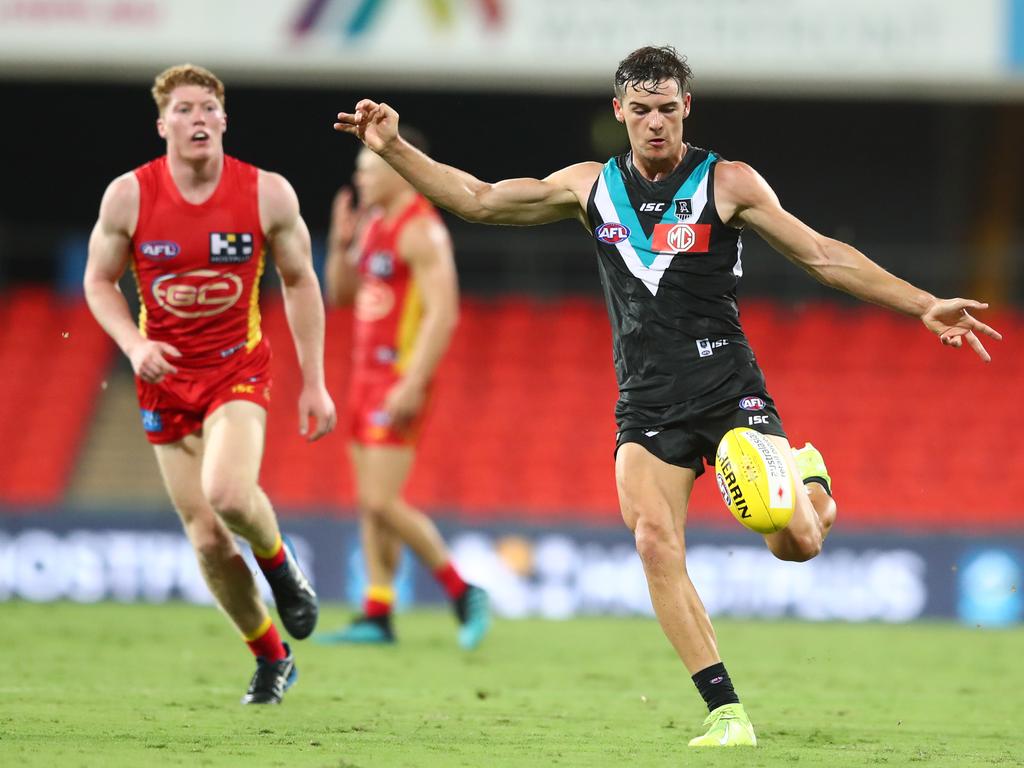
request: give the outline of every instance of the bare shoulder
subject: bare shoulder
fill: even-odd
[[[589,195],[591,189],[602,171],[603,164],[595,161],[585,161],[568,166],[547,176],[545,181],[550,183],[557,184],[573,191],[584,204]]]
[[[715,164],[714,176],[715,192],[715,205],[722,221],[734,225],[745,221],[744,215],[749,209],[778,204],[778,200],[770,187],[764,179],[756,170],[746,163],[738,161],[721,161]]]
[[[450,253],[452,249],[451,239],[447,228],[444,223],[438,216],[423,214],[410,218],[402,228],[397,244],[400,255],[407,262],[414,263],[439,254]]]
[[[260,169],[258,175],[258,191],[260,218],[265,233],[294,223],[299,216],[299,205],[298,198],[292,185],[280,174]]]
[[[107,186],[101,201],[99,219],[104,228],[110,231],[119,231],[129,235],[133,234],[138,217],[140,198],[140,188],[138,180],[133,172],[127,172],[117,177]]]

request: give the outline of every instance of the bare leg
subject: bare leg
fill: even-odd
[[[262,627],[268,618],[268,613],[259,595],[253,575],[243,559],[229,530],[215,512],[203,493],[200,480],[203,457],[203,440],[193,434],[174,444],[155,446],[158,463],[171,500],[181,519],[186,533],[195,551],[201,572],[216,601],[246,638]]]
[[[256,551],[265,552],[273,549],[277,544],[280,534],[275,514],[267,496],[257,484],[264,443],[266,414],[262,407],[246,401],[232,401],[221,406],[208,416],[204,424],[205,451],[202,467],[202,488],[211,505],[232,531],[245,538]]]
[[[805,488],[795,462],[791,447],[785,438],[769,435],[768,437],[781,453],[788,465],[796,487],[796,508],[788,527],[776,533],[765,535],[765,540],[772,553],[779,559],[793,561],[806,561],[816,556],[821,550],[824,541],[836,518],[836,504],[819,483],[811,483]]]
[[[372,517],[410,547],[423,564],[433,571],[447,563],[451,557],[435,524],[426,515],[412,507],[401,498],[401,492],[412,466],[415,451],[409,446],[361,446],[361,459],[356,463],[359,506],[365,520]]]
[[[360,521],[360,532],[364,562],[370,587],[391,587],[394,581],[400,560],[402,542],[398,536],[379,516],[363,512]],[[370,482],[365,465],[365,447],[354,443],[351,447],[351,455],[358,483],[365,477],[365,482]]]
[[[655,613],[664,633],[691,674],[698,672],[720,661],[714,630],[707,612],[686,571],[684,528],[687,503],[695,480],[695,473],[691,470],[664,463],[638,444],[628,443],[620,447],[616,456],[616,478],[623,519],[635,535],[637,549],[642,561]]]

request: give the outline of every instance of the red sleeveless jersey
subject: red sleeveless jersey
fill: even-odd
[[[369,221],[363,239],[358,267],[360,285],[355,301],[354,350],[353,362],[356,375],[382,375],[399,376],[404,372],[418,332],[422,316],[422,298],[409,266],[398,254],[398,243],[402,230],[409,221],[418,216],[439,217],[427,199],[418,195],[393,221],[387,222],[378,214]]]
[[[170,361],[177,367],[203,368],[217,365],[241,350],[253,351],[262,341],[258,301],[259,283],[265,264],[264,239],[259,215],[258,196],[258,168],[225,155],[222,175],[216,190],[206,202],[195,206],[184,199],[173,180],[165,157],[158,158],[134,170],[140,186],[139,218],[132,241],[132,267],[136,278],[140,300],[139,328],[144,337],[173,344],[183,355]]]

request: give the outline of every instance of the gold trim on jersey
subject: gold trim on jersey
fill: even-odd
[[[136,290],[139,302],[139,306],[138,325],[141,336],[146,338],[147,334],[146,326],[148,317],[146,305],[140,276],[134,256],[130,262],[130,267],[132,271],[136,286]]]
[[[259,286],[265,267],[266,246],[261,249],[257,270],[253,283],[249,306],[247,342],[245,351],[250,352],[262,341],[261,318],[259,303]]]
[[[397,356],[396,354],[395,370],[400,373],[404,373],[409,362],[420,326],[423,312],[421,295],[417,283],[414,278],[410,277],[397,329],[396,342]]]

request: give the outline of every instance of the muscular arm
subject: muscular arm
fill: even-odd
[[[449,343],[458,319],[458,285],[450,239],[444,225],[423,216],[410,222],[403,230],[398,246],[399,255],[409,263],[423,303],[423,315],[408,358],[399,361],[402,371],[402,379],[389,393],[384,405],[396,426],[402,426],[420,410],[425,399],[426,389]]]
[[[965,341],[987,362],[990,358],[974,332],[980,332],[997,339],[1002,338],[997,332],[968,314],[967,308],[987,308],[986,304],[964,299],[940,299],[889,273],[852,246],[820,234],[786,211],[767,182],[746,164],[734,162],[717,163],[715,172],[716,204],[721,220],[735,226],[748,225],[764,238],[771,246],[824,284],[843,291],[863,300],[918,318],[948,346],[960,347]]]
[[[310,234],[300,214],[298,200],[293,189],[282,176],[261,171],[259,177],[259,204],[261,221],[281,280],[286,313],[302,374],[303,388],[299,403],[300,415],[300,434],[307,434],[309,416],[316,420],[316,428],[309,438],[314,441],[334,428],[335,418],[334,405],[325,387],[323,362],[325,326],[324,309],[319,284],[312,263]]]
[[[398,113],[385,104],[362,100],[354,113],[339,113],[335,129],[358,137],[435,204],[470,222],[512,225],[534,225],[575,218],[585,223],[585,206],[589,191],[601,169],[600,163],[582,163],[567,167],[542,179],[520,178],[491,183],[485,182],[459,169],[437,162],[404,141],[398,134]]]
[[[169,344],[147,340],[138,330],[118,283],[128,264],[130,256],[130,242],[137,222],[140,196],[138,181],[131,172],[117,178],[108,186],[101,201],[99,217],[89,239],[87,263],[83,283],[86,300],[94,317],[130,360],[135,373],[148,382],[158,382],[167,374],[176,372],[176,368],[165,359],[165,355],[180,356],[178,350]]]

